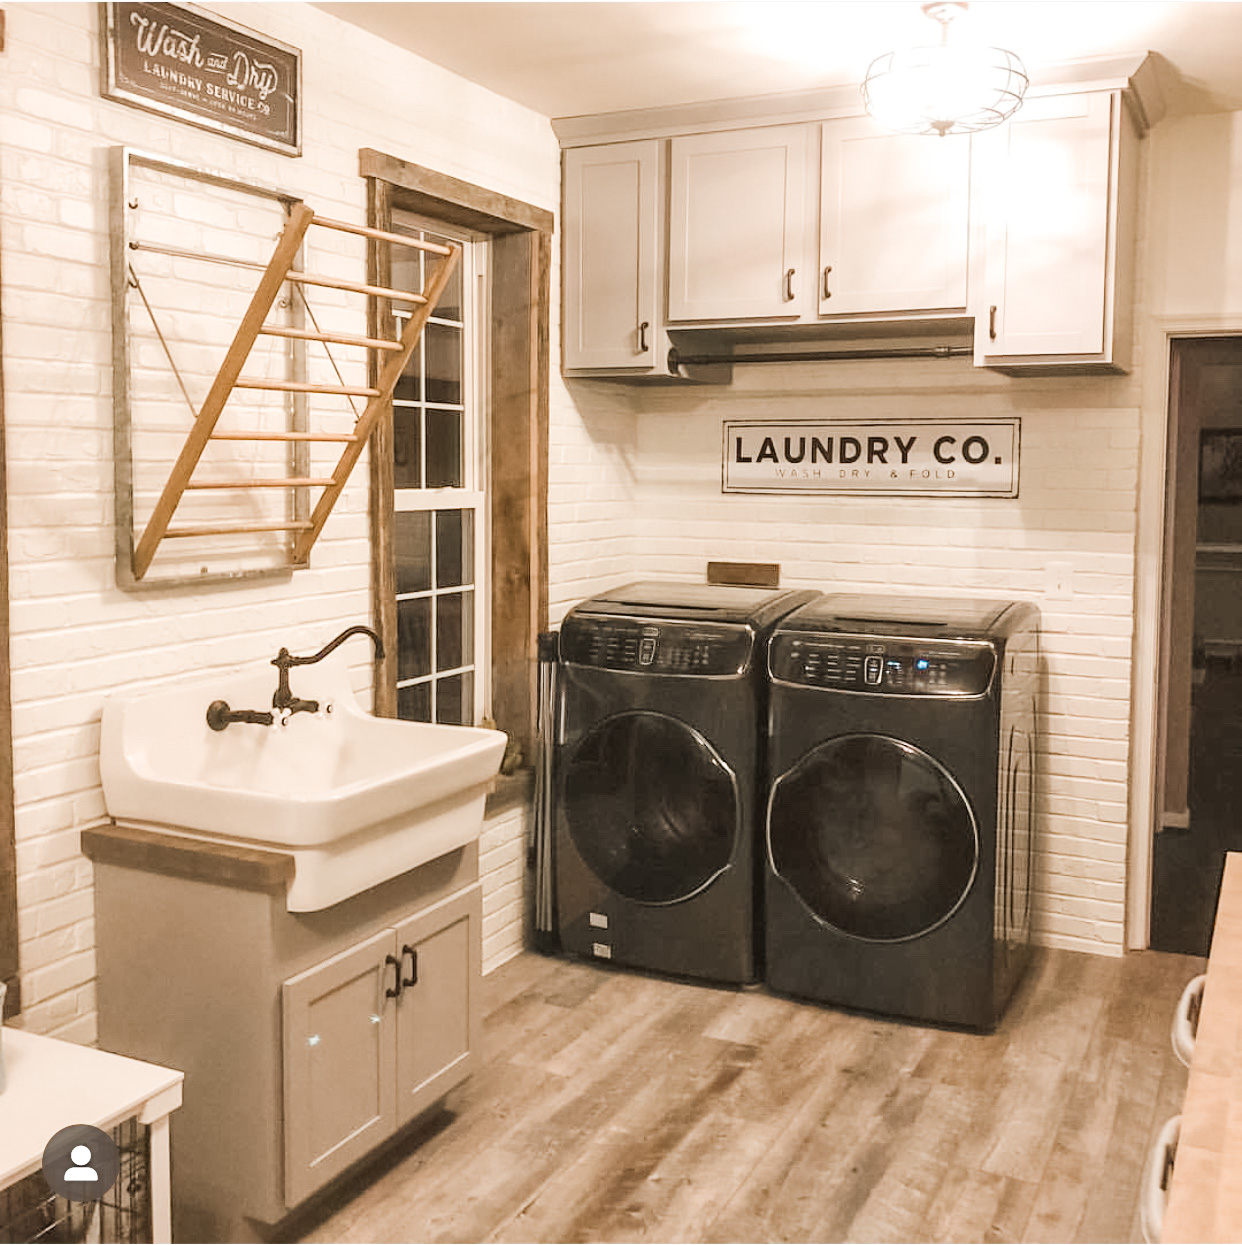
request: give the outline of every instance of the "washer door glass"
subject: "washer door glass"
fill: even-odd
[[[948,772],[927,754],[908,744],[881,735],[840,736],[809,751],[774,784],[768,811],[768,847],[772,867],[817,919],[844,933],[871,941],[901,941],[927,933],[949,917],[968,893],[977,868],[979,835],[965,796]]]
[[[569,834],[583,860],[605,885],[626,898],[649,904],[666,904],[685,899],[700,891],[730,864],[739,825],[738,795],[733,774],[704,737],[681,721],[651,712],[631,712],[609,718],[593,729],[577,747],[565,772],[563,807]]]

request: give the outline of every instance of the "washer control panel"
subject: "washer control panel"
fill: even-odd
[[[989,686],[996,663],[995,649],[987,642],[951,641],[924,641],[862,636],[808,637],[782,633],[773,638],[770,655],[772,677],[786,683],[870,693],[930,696],[971,696],[983,694]]]
[[[582,666],[663,675],[725,676],[741,674],[750,663],[755,633],[746,625],[688,623],[571,615],[561,627],[560,650],[563,662]]]

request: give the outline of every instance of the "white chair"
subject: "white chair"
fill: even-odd
[[[1166,1122],[1146,1163],[1141,1187],[1140,1224],[1144,1241],[1151,1245],[1160,1245],[1164,1213],[1166,1209],[1180,1131],[1181,1115],[1176,1115]]]
[[[1192,979],[1185,988],[1178,1003],[1174,1018],[1172,1030],[1172,1042],[1174,1053],[1183,1064],[1189,1067],[1193,1052],[1206,975],[1199,975]]]

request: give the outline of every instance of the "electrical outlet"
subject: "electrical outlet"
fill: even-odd
[[[1056,561],[1046,564],[1045,585],[1044,596],[1050,600],[1068,600],[1074,597],[1073,578],[1073,565],[1067,561]]]

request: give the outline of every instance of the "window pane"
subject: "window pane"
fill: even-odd
[[[426,487],[463,487],[462,468],[462,452],[461,413],[453,411],[427,410],[426,415]]]
[[[401,681],[430,673],[431,663],[431,598],[398,601],[398,680]]]
[[[436,586],[441,588],[467,585],[473,583],[473,511],[444,510],[436,512]]]
[[[414,404],[422,400],[421,386],[420,355],[416,346],[403,373],[394,387],[394,401]]]
[[[436,639],[437,651],[436,660],[437,670],[451,669],[469,664],[473,661],[472,625],[473,593],[469,591],[460,594],[452,593],[436,597]]]
[[[422,414],[420,410],[394,406],[394,483],[396,488],[421,488],[423,484],[422,477],[421,426]]]
[[[461,321],[462,317],[462,266],[460,261],[455,267],[443,294],[433,311],[434,317]],[[441,258],[433,254],[427,254],[426,261],[428,273]],[[447,239],[431,234],[424,234],[426,240],[442,244],[446,243]]]
[[[420,268],[421,253],[413,248],[394,245],[390,247],[391,257],[392,288],[407,292],[420,292],[423,284]],[[408,304],[396,303],[397,309],[408,310]]]
[[[431,323],[427,323],[422,340],[426,363],[426,401],[459,405],[462,400],[462,331],[460,327]]]
[[[458,725],[473,725],[473,673],[467,672],[461,674],[447,677],[437,681],[436,697],[437,707],[436,712],[437,722]]]
[[[431,588],[431,550],[430,513],[425,511],[398,511],[395,515],[395,542],[396,590],[398,594],[403,594],[426,591]]]
[[[409,685],[398,689],[397,713],[400,719],[415,721],[431,721],[431,683],[425,682]]]

